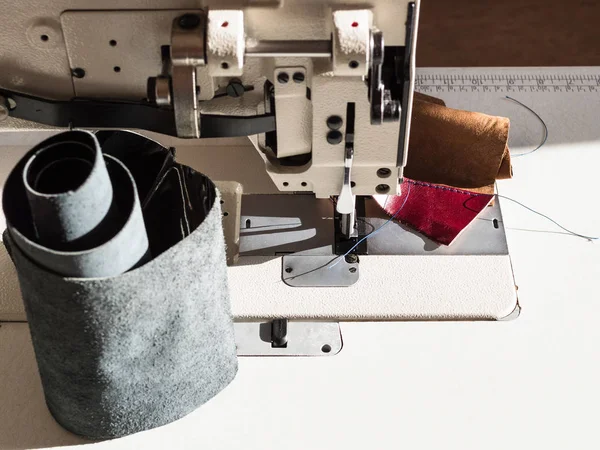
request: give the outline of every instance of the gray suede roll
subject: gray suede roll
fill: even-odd
[[[11,175],[25,192],[31,216],[32,233],[28,236],[12,223],[10,209],[7,215],[8,229],[17,246],[31,259],[42,266],[64,276],[81,277],[102,277],[118,275],[148,260],[150,256],[148,239],[134,179],[125,165],[110,155],[103,155],[96,137],[90,132],[77,130],[62,133],[44,141],[29,152]],[[12,185],[7,183],[10,195]]]
[[[220,203],[214,184],[201,174],[171,161],[163,170],[179,172],[172,180],[190,181],[184,188],[153,188],[154,198],[147,201],[150,221],[145,217],[149,234],[164,238],[168,229],[179,235],[169,247],[154,255],[153,259],[111,276],[69,277],[52,267],[22,243],[26,241],[45,249],[34,232],[45,223],[22,207],[28,196],[26,184],[19,177],[28,162],[22,160],[8,180],[2,197],[9,227],[3,237],[17,271],[47,405],[55,419],[65,428],[79,435],[94,439],[115,438],[167,424],[191,412],[216,395],[234,378],[237,370],[237,359],[227,280],[227,272]],[[160,223],[161,211],[178,213],[181,204],[190,210],[181,212],[191,230],[183,234],[176,221]],[[117,187],[115,178],[111,175],[114,198],[127,189]],[[185,202],[173,196],[183,192],[192,192]],[[104,155],[109,175],[111,171],[111,156]],[[126,254],[130,247],[128,242],[122,241],[121,250]],[[128,224],[128,220],[121,218],[110,223]],[[108,264],[114,261],[104,257],[99,259]],[[77,253],[71,249],[54,253]],[[161,180],[169,178],[156,175]]]
[[[23,171],[23,181],[26,191],[38,240],[41,245],[65,247],[92,234],[104,220],[108,214],[113,202],[113,188],[99,144],[94,135],[86,131],[71,131],[47,140],[35,148],[32,156],[28,158]]]

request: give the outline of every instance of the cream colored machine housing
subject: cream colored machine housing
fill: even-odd
[[[148,79],[159,76],[157,104],[173,106],[177,121],[177,136],[203,138],[196,129],[203,114],[252,115],[263,114],[271,107],[265,85],[272,86],[277,128],[276,134],[277,148],[264,132],[250,137],[264,161],[266,171],[280,192],[314,192],[319,199],[340,194],[344,176],[344,140],[332,145],[328,141],[327,119],[333,115],[345,119],[347,102],[356,104],[354,155],[352,166],[353,194],[397,193],[403,164],[406,124],[401,124],[399,114],[394,120],[377,124],[371,120],[370,85],[376,82],[372,69],[372,34],[380,33],[389,52],[401,47],[396,86],[384,86],[388,93],[385,101],[391,102],[389,91],[402,91],[404,84],[404,65],[411,59],[404,60],[407,23],[415,36],[419,3],[405,0],[377,0],[367,4],[351,0],[257,1],[171,1],[166,10],[164,2],[131,0],[118,2],[79,2],[65,1],[3,2],[2,8],[13,17],[0,36],[3,69],[0,78],[0,87],[30,95],[58,100],[69,100],[75,97],[137,101],[147,97]],[[175,32],[177,19],[187,13],[202,16],[202,23],[185,36]],[[252,91],[224,95],[232,81]],[[404,99],[402,94],[393,99],[410,109],[412,88],[408,88]],[[171,62],[165,61],[164,49],[171,45]],[[276,79],[281,73],[290,80],[285,84]],[[168,98],[160,97],[161,87]],[[344,134],[345,122],[339,131]]]
[[[293,279],[285,270],[313,265],[340,252],[335,245],[341,240],[353,242],[387,219],[366,196],[399,193],[409,140],[419,0],[245,0],[213,1],[109,0],[102,2],[62,0],[0,0],[0,7],[9,18],[0,33],[0,121],[1,183],[19,155],[42,139],[67,127],[133,129],[177,150],[178,159],[217,180],[223,196],[234,317],[241,321],[279,318],[333,320],[501,319],[518,307],[503,229],[498,241],[480,248],[467,242],[450,249],[436,246],[395,223],[369,241],[369,256],[344,260],[333,269],[311,272],[319,276]],[[21,317],[21,308],[0,296],[1,317]],[[475,231],[486,241],[489,231],[479,224]],[[486,214],[497,218],[498,204]],[[337,197],[337,214],[329,198]]]

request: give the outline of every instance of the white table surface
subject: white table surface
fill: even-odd
[[[570,236],[518,206],[502,203],[522,312],[518,319],[506,322],[342,323],[344,347],[338,356],[317,358],[241,358],[238,377],[221,394],[188,416],[170,425],[113,441],[87,444],[99,449],[162,448],[243,449],[493,449],[600,449],[599,421],[600,417],[600,244]],[[548,143],[537,153],[514,160],[515,179],[499,183],[500,192],[547,214],[565,226],[583,234],[600,235],[598,171],[600,166],[600,93],[537,93],[525,92],[511,94],[537,111],[546,120],[549,131]],[[26,323],[2,323],[0,327],[0,449],[42,448],[86,443],[57,426],[46,409]],[[523,108],[503,98],[503,93],[473,94],[438,93],[450,106],[509,116],[512,121],[510,144],[514,153],[533,148],[542,139],[542,125]],[[570,69],[570,73],[600,73],[600,69]],[[474,73],[466,69],[455,69],[455,73]]]

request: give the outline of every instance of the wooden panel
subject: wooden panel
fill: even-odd
[[[442,0],[422,0],[417,57],[417,65],[423,67],[452,67],[547,66],[600,65],[600,52],[597,47],[600,42],[600,2],[593,0]]]

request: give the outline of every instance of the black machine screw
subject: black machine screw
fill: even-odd
[[[376,192],[380,194],[385,194],[389,192],[390,188],[390,186],[386,184],[380,184],[376,186]]]
[[[71,72],[72,76],[76,78],[84,78],[86,73],[84,69],[80,68],[75,68],[71,70]]]
[[[232,79],[228,84],[226,88],[226,92],[228,96],[236,98],[240,97],[244,94],[245,90],[245,89],[242,83],[239,79]]]
[[[377,170],[377,173],[378,177],[382,178],[386,178],[390,176],[391,174],[391,170],[387,168],[381,168]]]
[[[295,72],[293,75],[293,79],[296,83],[300,83],[304,82],[305,79],[305,75],[301,72]]]
[[[332,131],[330,131],[327,135],[327,139],[328,143],[332,145],[336,145],[342,142],[343,137],[342,133],[336,130]]]
[[[282,72],[278,74],[277,78],[278,82],[282,84],[286,84],[289,80],[289,74],[285,72]]]
[[[200,18],[198,15],[194,14],[185,14],[179,18],[179,26],[183,29],[187,29],[187,30],[196,28],[199,26],[200,22]]]
[[[331,116],[327,119],[327,125],[329,129],[333,130],[337,130],[341,128],[343,124],[343,120],[340,116],[335,115]]]

